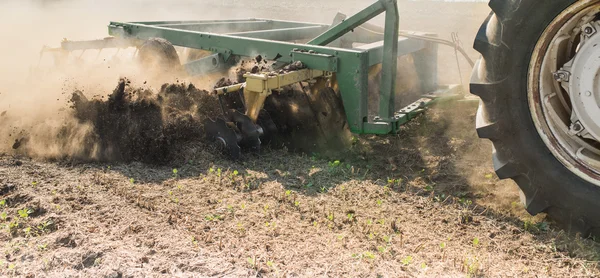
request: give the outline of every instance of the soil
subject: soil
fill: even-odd
[[[68,157],[34,158],[27,156],[28,136],[20,136],[13,149],[0,154],[0,241],[0,276],[24,277],[430,277],[599,277],[600,247],[598,243],[558,229],[542,215],[531,217],[523,211],[516,184],[496,179],[491,161],[491,143],[478,139],[473,128],[477,104],[467,101],[439,104],[404,127],[399,134],[384,136],[354,136],[345,151],[331,154],[298,152],[266,148],[260,156],[251,155],[240,161],[232,162],[202,141],[201,120],[218,113],[213,95],[188,83],[174,82],[155,89],[133,87],[124,78],[107,98],[92,98],[81,92],[73,93],[69,109],[76,121],[67,123],[59,140],[67,140],[73,135],[82,136],[79,152],[69,153]],[[401,0],[403,27],[437,32],[439,26],[454,28],[442,22],[464,22],[464,26],[453,26],[472,36],[487,12],[484,4],[436,3],[443,15],[422,12],[432,4]],[[267,18],[274,15],[305,16],[292,11],[300,9],[338,10],[341,1],[317,2],[261,1],[257,13]],[[440,67],[441,79],[457,81],[454,66]],[[70,124],[87,126],[83,134],[69,128]],[[439,63],[454,62],[454,57],[441,54]],[[241,8],[225,0],[223,4],[232,12]],[[415,17],[427,19],[416,22]]]
[[[597,264],[599,245],[592,240],[566,235],[542,217],[525,217],[513,184],[496,180],[489,162],[489,144],[477,139],[471,128],[476,106],[465,102],[432,109],[407,126],[396,136],[362,136],[355,138],[353,146],[336,160],[282,150],[266,150],[261,156],[233,162],[199,144],[184,157],[161,166],[137,162],[53,163],[7,154],[0,155],[0,194],[3,230],[0,237],[6,244],[0,247],[4,255],[0,272],[5,275],[45,277],[65,276],[106,277],[182,276],[271,277],[355,276],[366,277],[451,276],[594,276],[600,274]],[[184,92],[191,87],[178,84],[175,91]],[[121,82],[115,93],[125,84]]]

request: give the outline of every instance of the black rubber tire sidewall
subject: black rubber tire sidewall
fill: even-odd
[[[587,234],[594,231],[599,225],[598,221],[600,214],[600,188],[580,178],[559,162],[542,140],[533,122],[528,101],[528,77],[529,65],[533,51],[543,31],[561,12],[577,1],[569,0],[540,1],[536,0],[510,0],[508,1],[491,1],[490,5],[498,20],[487,20],[486,24],[499,24],[500,31],[495,33],[496,38],[487,38],[495,47],[478,47],[486,64],[474,69],[479,74],[485,72],[485,82],[498,84],[494,90],[484,92],[480,89],[473,94],[496,94],[492,96],[482,96],[483,105],[490,113],[494,123],[498,125],[498,135],[494,138],[490,138],[494,143],[497,159],[514,170],[509,170],[509,177],[515,180],[528,199],[530,212],[537,213],[536,207],[545,212],[567,231]]]

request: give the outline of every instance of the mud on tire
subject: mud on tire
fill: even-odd
[[[522,199],[528,212],[534,215],[544,212],[560,226],[569,232],[576,233],[600,235],[600,187],[584,180],[565,167],[551,152],[539,135],[532,118],[528,102],[528,73],[530,60],[539,38],[552,21],[564,10],[577,1],[573,0],[557,0],[549,1],[527,0],[491,0],[489,5],[493,10],[481,27],[475,40],[474,47],[482,56],[474,68],[470,86],[471,92],[481,98],[476,124],[479,137],[491,140],[493,144],[493,162],[496,173],[502,179],[512,178],[519,186],[522,192]]]

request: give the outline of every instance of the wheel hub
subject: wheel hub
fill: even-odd
[[[598,20],[600,15],[600,1],[594,0],[577,1],[555,17],[540,36],[531,56],[528,78],[528,101],[533,122],[542,140],[551,152],[565,167],[578,176],[600,187],[600,24]]]
[[[555,79],[561,82],[562,87],[569,93],[572,107],[571,122],[569,133],[570,135],[600,141],[600,31],[600,23],[596,22],[583,25],[581,29],[581,43],[578,51],[574,58],[565,64],[562,69],[554,74]]]

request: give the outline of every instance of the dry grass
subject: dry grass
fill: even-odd
[[[7,275],[46,277],[75,275],[117,277],[119,273],[125,276],[258,276],[278,277],[349,276],[355,277],[456,276],[557,276],[598,276],[598,245],[593,241],[567,235],[541,217],[533,218],[523,214],[515,186],[510,182],[499,182],[491,173],[488,142],[477,140],[471,130],[475,106],[468,103],[439,108],[413,122],[397,136],[366,136],[358,138],[352,150],[336,159],[272,150],[239,163],[232,163],[206,150],[197,149],[182,164],[162,167],[139,164],[88,164],[76,165],[35,161],[3,155],[0,159],[1,200],[8,200],[1,209],[6,215],[0,236],[5,243],[0,249],[5,255],[1,262],[0,273]],[[32,209],[27,217],[19,216],[18,210]]]

